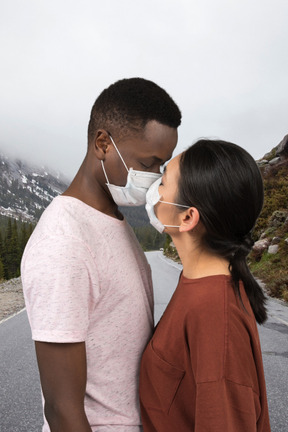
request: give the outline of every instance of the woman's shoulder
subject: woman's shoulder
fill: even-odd
[[[222,274],[220,275],[216,275],[203,277],[195,279],[189,279],[182,275],[179,282],[179,292],[182,292],[182,296],[189,310],[204,310],[219,307],[224,307],[225,303],[224,300],[227,296],[227,291],[231,286],[231,276]]]

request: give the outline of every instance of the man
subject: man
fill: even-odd
[[[43,214],[25,250],[22,261],[22,279],[27,311],[35,344],[44,401],[45,422],[42,431],[81,432],[137,432],[141,430],[138,402],[138,377],[140,357],[153,329],[153,297],[150,270],[144,254],[131,229],[118,209],[118,205],[144,205],[147,188],[159,177],[160,166],[170,158],[177,142],[177,129],[181,121],[181,114],[177,106],[166,92],[153,82],[138,78],[120,80],[103,91],[97,99],[92,109],[88,130],[88,147],[86,156],[76,176],[64,194],[55,198]]]

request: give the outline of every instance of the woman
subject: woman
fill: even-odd
[[[246,263],[246,257],[253,244],[251,233],[263,205],[263,186],[261,176],[255,161],[245,150],[233,144],[221,141],[200,140],[169,163],[162,178],[156,181],[148,191],[146,208],[151,222],[159,232],[165,231],[171,236],[183,264],[183,269],[177,288],[160,321],[142,359],[140,378],[140,399],[144,432],[255,432],[269,432],[270,428],[262,358],[256,321],[260,324],[266,320],[265,298],[261,289],[250,273]]]

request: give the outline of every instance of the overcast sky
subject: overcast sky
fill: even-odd
[[[138,76],[153,80],[167,91],[180,107],[183,117],[176,154],[200,137],[217,137],[234,142],[245,148],[257,159],[263,156],[282,140],[288,131],[288,0],[141,0],[0,0],[1,7],[0,22],[1,47],[0,88],[0,151],[9,152],[34,163],[45,164],[72,179],[83,159],[86,151],[86,131],[91,108],[96,98],[103,89],[119,79]]]

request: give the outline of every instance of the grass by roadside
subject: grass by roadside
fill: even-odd
[[[266,251],[263,254],[259,262],[255,261],[249,262],[250,269],[254,276],[260,279],[264,282],[267,288],[267,293],[271,296],[288,302],[288,245],[287,245],[281,249],[280,249],[278,253],[274,255],[270,254]]]

